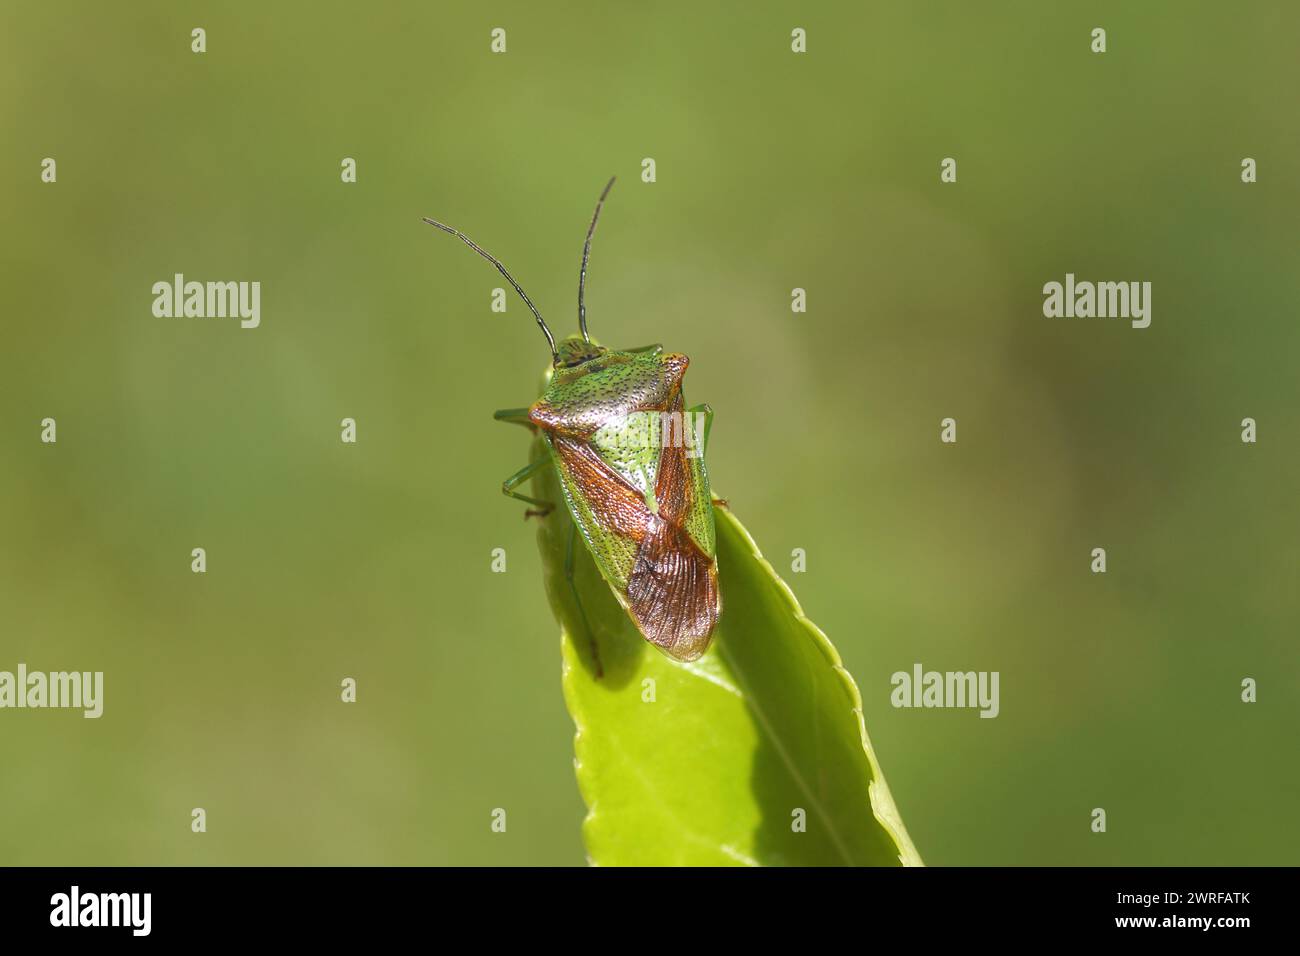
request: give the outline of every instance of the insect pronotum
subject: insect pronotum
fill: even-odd
[[[558,343],[534,303],[499,261],[459,231],[428,218],[423,221],[462,240],[497,268],[530,309],[549,344],[551,364],[543,394],[529,407],[496,411],[496,420],[525,425],[542,436],[549,453],[522,468],[503,483],[503,493],[531,505],[526,515],[549,516],[556,504],[521,494],[515,489],[541,469],[554,466],[572,525],[565,575],[585,621],[586,615],[573,580],[573,550],[579,534],[607,584],[644,638],[678,661],[694,661],[707,650],[721,612],[712,496],[703,456],[713,412],[706,404],[686,409],[681,382],[690,360],[682,353],[664,353],[660,344],[627,350],[606,349],[591,340],[586,323],[585,286],[591,243],[603,204],[614,182],[612,177],[598,199],[583,248],[578,284],[578,333]]]

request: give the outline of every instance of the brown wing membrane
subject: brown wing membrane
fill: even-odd
[[[651,515],[629,582],[627,596],[629,610],[644,636],[678,660],[691,661],[701,656],[708,646],[720,612],[715,563],[696,546],[682,527]]]

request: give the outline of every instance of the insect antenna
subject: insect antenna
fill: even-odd
[[[460,239],[480,255],[492,263],[520,296],[535,317],[547,340],[552,355],[553,365],[559,365],[559,358],[553,336],[542,316],[522,288],[511,276],[500,261],[479,246],[468,237],[454,228],[426,217],[422,217],[423,221]]]
[[[615,181],[616,177],[611,177],[601,194],[596,205],[592,220],[587,233],[582,257],[578,295],[579,323],[582,337],[585,342],[590,343],[586,322],[585,297],[585,281],[591,243],[603,204]]]

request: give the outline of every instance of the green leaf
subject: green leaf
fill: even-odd
[[[718,559],[724,611],[712,647],[702,659],[688,665],[669,659],[643,639],[602,580],[580,536],[572,547],[574,588],[564,572],[572,525],[552,467],[534,477],[535,496],[561,504],[542,521],[539,538],[548,595],[562,628],[563,682],[566,702],[577,727],[575,739],[577,778],[589,812],[582,829],[590,862],[601,865],[921,865],[921,861],[897,813],[866,734],[858,690],[827,637],[804,616],[795,597],[762,556],[748,533],[726,507],[717,507]],[[592,640],[598,647],[604,674],[596,676]],[[798,809],[806,819],[805,832],[794,830]]]

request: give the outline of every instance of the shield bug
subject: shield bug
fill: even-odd
[[[573,578],[573,554],[579,534],[608,586],[645,639],[679,662],[696,660],[707,650],[721,611],[712,495],[703,456],[713,412],[706,404],[687,409],[681,384],[690,359],[680,353],[665,353],[659,344],[620,351],[599,346],[588,335],[584,293],[591,243],[603,204],[614,182],[612,177],[599,198],[583,246],[578,291],[579,332],[557,344],[540,311],[500,262],[459,231],[428,218],[424,221],[460,239],[497,268],[531,310],[550,347],[551,361],[542,395],[529,407],[496,411],[496,420],[521,424],[541,435],[548,454],[528,464],[503,482],[503,493],[532,505],[526,515],[548,516],[557,504],[530,497],[515,490],[542,468],[554,467],[572,524],[564,573],[580,610],[586,618]]]

